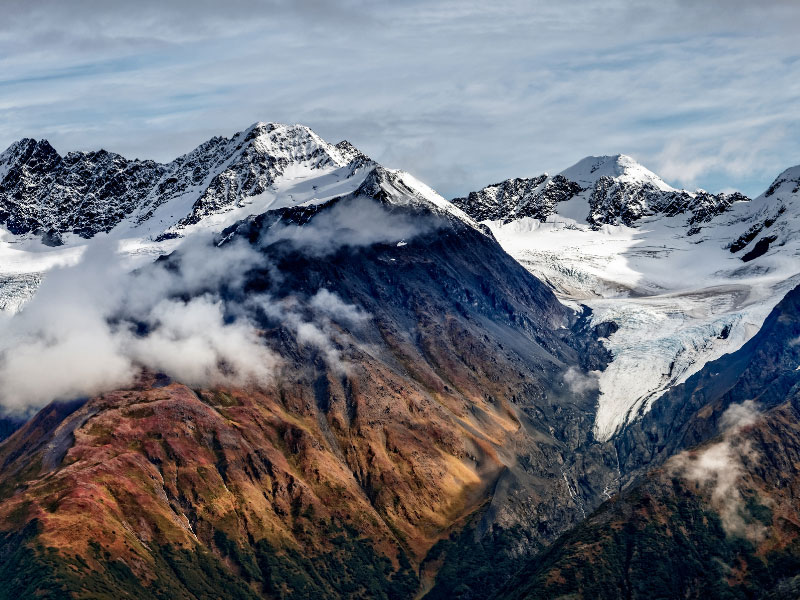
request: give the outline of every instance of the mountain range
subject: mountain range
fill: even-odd
[[[47,141],[21,140],[0,155],[0,306],[6,314],[0,349],[0,403],[5,407],[0,448],[0,597],[149,598],[475,598],[792,597],[800,551],[794,498],[797,426],[800,166],[786,171],[759,197],[675,189],[628,156],[588,157],[560,174],[512,179],[449,201],[409,174],[381,166],[345,141],[330,145],[305,126],[258,123],[230,138],[214,138],[168,164],[129,159],[104,151],[59,155]],[[670,557],[653,576],[653,557]]]

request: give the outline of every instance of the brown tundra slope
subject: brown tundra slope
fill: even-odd
[[[505,599],[651,599],[712,598],[735,599],[758,598],[793,599],[800,595],[800,397],[796,396],[756,420],[698,448],[678,454],[626,493],[605,503],[592,517],[565,536],[523,570],[495,597]]]
[[[574,525],[600,503],[602,490],[613,480],[613,449],[589,440],[596,394],[590,386],[577,393],[565,384],[565,372],[602,368],[606,355],[580,317],[559,304],[550,291],[503,252],[494,240],[460,218],[422,203],[388,173],[377,170],[357,192],[320,207],[289,209],[250,219],[227,231],[221,243],[245,239],[264,257],[240,288],[214,290],[229,304],[251,311],[264,342],[281,357],[281,366],[267,385],[194,389],[161,375],[144,373],[135,385],[84,400],[49,405],[0,446],[0,598],[413,598],[427,588],[437,569],[435,561],[418,570],[430,547],[470,520],[479,536],[498,529],[520,531],[516,553],[532,553]],[[325,226],[332,239],[346,239],[354,232],[329,226],[363,202],[375,203],[390,216],[425,224],[403,245],[394,240],[357,244],[341,243],[312,255],[286,237],[272,235],[276,228]],[[303,344],[286,319],[252,308],[252,298],[267,297],[305,316],[310,298],[324,288],[362,315],[356,321],[331,317],[325,324],[331,347]],[[181,258],[172,256],[168,268],[180,269]]]

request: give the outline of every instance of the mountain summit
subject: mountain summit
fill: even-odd
[[[677,191],[667,184],[657,175],[639,163],[630,156],[622,154],[608,156],[588,156],[560,173],[566,179],[577,182],[586,188],[591,187],[602,177],[609,177],[618,181],[633,184],[651,184],[660,190],[668,192]]]
[[[531,178],[512,179],[488,186],[463,198],[454,198],[453,203],[478,220],[499,220],[506,222],[527,216],[544,222],[556,215],[598,228],[603,225],[622,225],[633,226],[646,217],[657,215],[671,216],[686,215],[685,221],[689,234],[698,233],[698,226],[725,211],[735,202],[749,200],[741,194],[710,194],[702,190],[691,192],[676,189],[665,183],[662,179],[627,155],[620,154],[609,156],[588,156],[552,178],[546,174]]]
[[[328,144],[306,126],[258,122],[229,138],[215,137],[165,165],[147,160],[132,160],[104,150],[92,152],[71,152],[62,157],[46,140],[25,139],[15,143],[0,155],[0,220],[13,234],[50,233],[52,238],[72,233],[87,239],[100,232],[108,232],[122,224],[152,234],[174,233],[207,217],[241,208],[252,198],[268,192],[279,179],[325,175],[344,180],[374,163],[347,142],[336,145]]]

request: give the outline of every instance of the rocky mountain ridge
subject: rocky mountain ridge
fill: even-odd
[[[72,233],[87,239],[100,232],[107,233],[124,221],[139,228],[156,218],[155,228],[162,233],[196,223],[206,216],[226,211],[240,205],[243,199],[263,193],[290,168],[317,171],[347,167],[353,171],[373,163],[346,141],[331,146],[305,126],[257,123],[229,138],[215,137],[169,163],[163,164],[148,160],[131,160],[104,150],[92,152],[71,152],[62,157],[46,140],[22,139],[0,154],[0,221],[13,234],[35,233],[56,244],[63,234]]]
[[[467,197],[453,198],[453,203],[478,220],[499,220],[506,223],[524,217],[544,221],[557,214],[564,214],[565,204],[573,201],[567,212],[571,218],[597,228],[603,225],[634,225],[644,218],[656,215],[672,216],[685,215],[689,235],[699,232],[697,226],[726,211],[733,203],[748,201],[747,197],[737,192],[712,194],[702,190],[690,192],[673,188],[651,172],[626,155],[586,157],[566,170],[552,177],[546,174],[535,177],[510,179],[470,193]]]

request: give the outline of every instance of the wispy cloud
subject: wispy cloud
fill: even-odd
[[[17,314],[0,313],[0,413],[26,414],[52,401],[91,395],[130,384],[144,368],[165,374],[188,385],[267,385],[284,369],[298,368],[291,358],[297,348],[319,357],[335,374],[349,373],[348,352],[355,345],[363,351],[367,346],[354,341],[371,320],[371,315],[324,286],[311,290],[280,290],[285,276],[275,258],[296,251],[315,261],[332,253],[377,244],[394,243],[434,232],[444,224],[416,218],[408,211],[392,209],[376,201],[357,196],[326,207],[301,225],[274,222],[263,225],[258,243],[247,243],[247,236],[233,235],[220,242],[212,233],[200,231],[185,237],[168,257],[132,271],[129,263],[116,250],[116,242],[102,235],[93,238],[77,264],[49,271],[38,290]],[[289,335],[265,336],[263,332],[278,328]],[[256,277],[261,292],[251,291],[247,284]]]
[[[722,440],[695,451],[682,452],[671,459],[668,465],[672,472],[693,482],[701,488],[710,492],[711,504],[718,513],[725,531],[730,535],[745,537],[753,541],[762,541],[767,529],[749,514],[746,501],[739,488],[746,471],[744,465],[760,460],[749,439],[740,435],[742,429],[756,423],[760,415],[759,407],[753,400],[747,400],[742,403],[729,406],[720,418],[720,428],[723,432]]]
[[[0,146],[25,135],[47,137],[61,150],[105,147],[131,155],[167,160],[215,134],[229,134],[256,120],[304,122],[332,141],[346,137],[382,163],[412,171],[448,196],[507,177],[560,170],[586,154],[628,152],[675,183],[712,189],[738,187],[756,194],[784,167],[800,162],[800,121],[795,108],[800,100],[800,62],[795,33],[800,26],[800,5],[787,1],[766,2],[669,0],[665,2],[580,0],[572,3],[511,1],[500,3],[442,0],[432,2],[240,0],[119,3],[6,1],[0,31]]]

